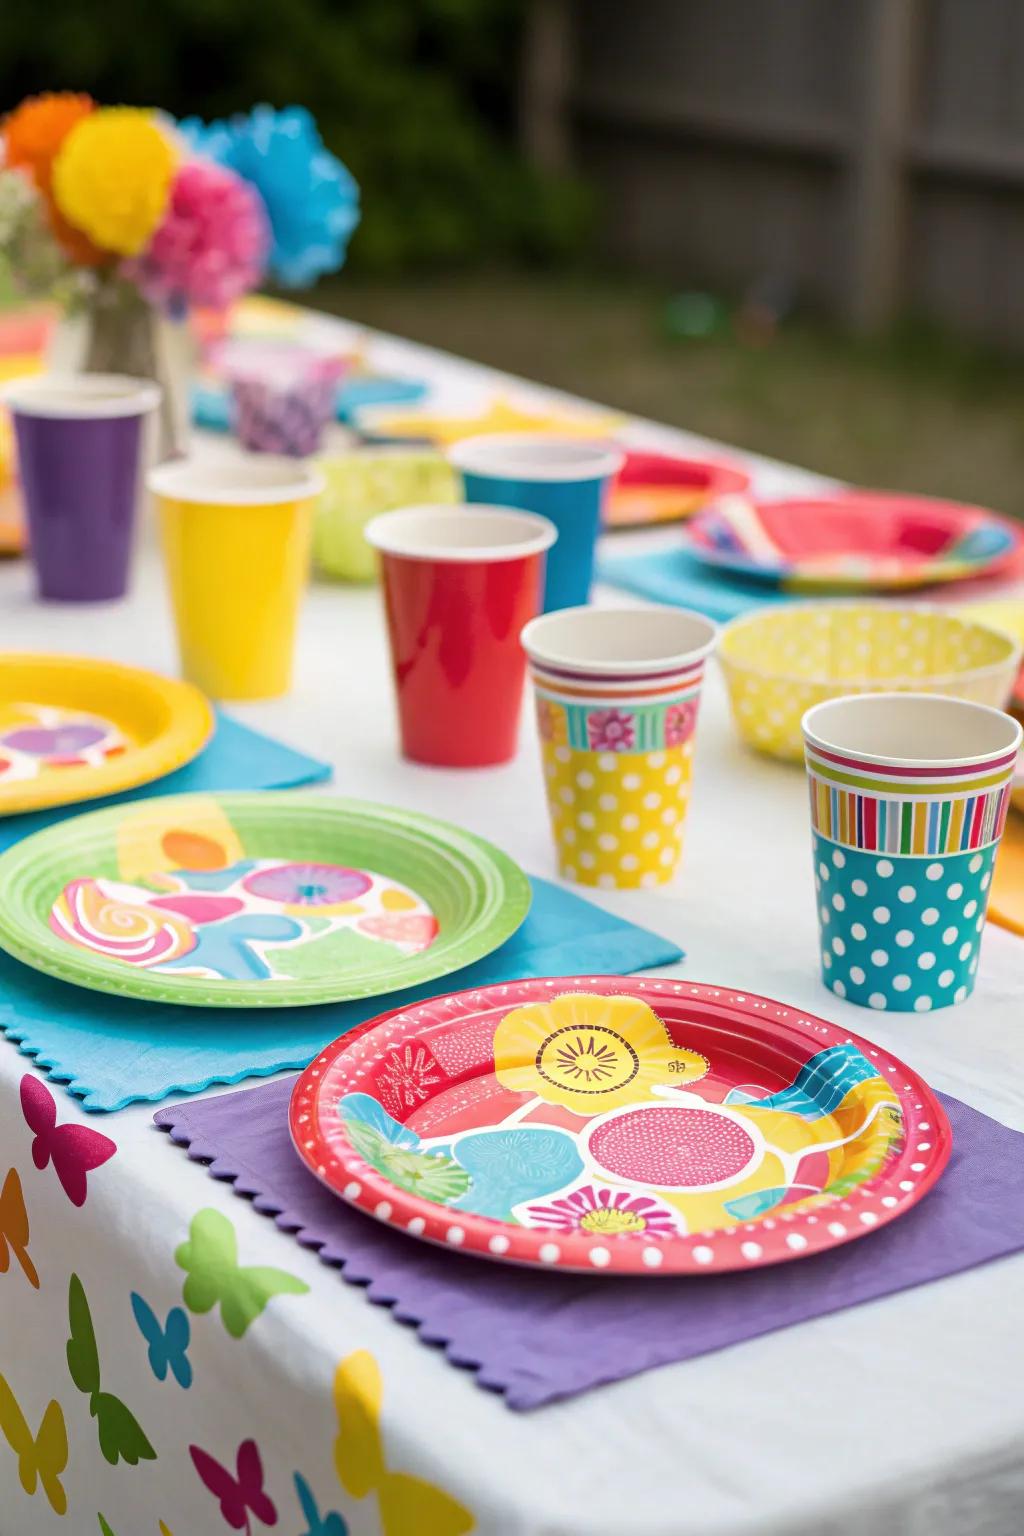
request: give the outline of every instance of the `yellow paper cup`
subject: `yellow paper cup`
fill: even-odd
[[[147,482],[158,503],[163,546],[183,674],[214,699],[249,700],[280,696],[290,687],[299,603],[308,574],[315,500],[325,485],[319,472],[296,461],[261,455],[222,463],[187,460],[162,465],[151,472]]]
[[[533,679],[548,805],[560,874],[575,883],[612,889],[658,886],[674,879],[679,865],[692,773],[692,753],[705,661],[715,644],[716,626],[701,615],[674,608],[579,608],[557,611],[532,621],[521,633]]]

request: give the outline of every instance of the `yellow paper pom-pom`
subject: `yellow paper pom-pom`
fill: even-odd
[[[60,212],[99,247],[124,256],[137,255],[145,246],[164,215],[177,157],[174,148],[148,111],[124,107],[97,110],[81,120],[67,135],[53,165],[53,194]]]

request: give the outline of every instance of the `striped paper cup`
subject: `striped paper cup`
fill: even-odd
[[[611,889],[657,886],[673,879],[678,868],[691,781],[694,738],[705,662],[715,643],[717,627],[703,616],[674,608],[579,608],[563,610],[534,620],[521,632],[533,679],[548,805],[560,873],[569,881]]]
[[[1011,716],[986,706],[934,695],[891,693],[840,698],[811,708],[802,720],[809,788],[823,981],[837,995],[863,1006],[894,1011],[925,1011],[963,1001],[973,991],[993,865],[1006,817],[1023,730]]]

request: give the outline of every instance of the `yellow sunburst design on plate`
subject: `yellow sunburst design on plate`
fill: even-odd
[[[532,1004],[510,1011],[498,1026],[494,1040],[494,1059],[498,1080],[511,1091],[529,1092],[580,1115],[591,1115],[649,1100],[654,1086],[692,1084],[707,1073],[710,1065],[701,1054],[672,1046],[665,1025],[645,1002],[632,997],[566,994],[547,1004]]]

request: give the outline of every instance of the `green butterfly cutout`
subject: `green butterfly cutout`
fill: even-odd
[[[104,1458],[113,1466],[122,1459],[132,1466],[143,1460],[155,1460],[157,1454],[135,1417],[124,1403],[113,1394],[101,1390],[99,1359],[91,1313],[84,1289],[77,1275],[72,1273],[69,1285],[69,1313],[70,1335],[66,1348],[67,1361],[72,1380],[79,1391],[89,1397],[90,1414],[97,1420],[99,1443]]]
[[[209,1312],[219,1303],[223,1325],[231,1337],[239,1339],[276,1294],[302,1295],[310,1291],[307,1283],[281,1270],[266,1266],[239,1267],[236,1232],[229,1219],[215,1209],[208,1208],[198,1212],[191,1222],[189,1240],[178,1246],[175,1255],[176,1263],[188,1273],[183,1288],[183,1300],[189,1311],[199,1314]]]

